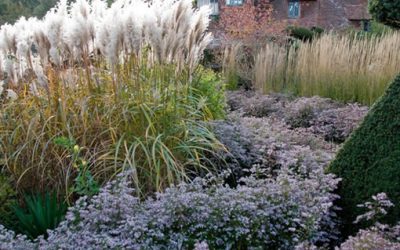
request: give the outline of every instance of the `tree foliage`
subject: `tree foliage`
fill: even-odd
[[[400,1],[398,0],[370,0],[369,3],[369,10],[373,18],[379,22],[397,29],[400,29]]]
[[[34,16],[40,18],[44,16],[46,12],[56,5],[59,0],[0,0],[0,25],[7,23],[13,23],[18,20],[21,16],[30,17]],[[107,0],[107,4],[111,4],[115,0]],[[68,0],[68,2],[72,2],[75,0]]]
[[[29,17],[34,16],[41,17],[51,8],[59,1],[57,0],[0,0],[0,25],[7,23],[13,23],[17,20],[22,16]]]

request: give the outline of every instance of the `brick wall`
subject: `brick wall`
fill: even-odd
[[[243,5],[237,6],[227,6],[225,3],[226,0],[219,0],[220,8],[220,13],[218,19],[211,25],[211,29],[223,35],[227,38],[245,38],[259,35],[263,31],[264,27],[270,23],[271,17],[272,6],[268,0],[244,0]]]
[[[285,28],[289,25],[294,25],[308,27],[318,26],[327,29],[343,28],[352,25],[357,27],[360,22],[356,20],[349,20],[349,13],[345,13],[345,7],[349,5],[358,5],[366,7],[368,0],[301,0],[301,5],[300,9],[301,17],[294,19],[288,18],[288,0],[245,0],[242,6],[227,6],[224,0],[219,0],[220,14],[217,21],[212,24],[211,28],[217,36],[227,38],[225,39],[238,38],[242,39],[257,36],[261,36],[264,34],[284,33]]]
[[[300,12],[300,17],[295,19],[288,18],[288,0],[282,0],[278,1],[274,1],[272,7],[273,5],[273,19],[276,20],[285,21],[289,25],[295,25],[308,27],[317,26],[318,21],[319,5],[319,1],[301,1]]]

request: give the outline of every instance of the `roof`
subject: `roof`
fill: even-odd
[[[345,8],[345,14],[348,20],[369,20],[372,18],[370,14],[368,12],[366,5],[362,4],[353,5],[347,4],[349,5],[345,5],[344,10]]]

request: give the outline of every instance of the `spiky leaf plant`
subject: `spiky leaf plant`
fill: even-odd
[[[40,194],[34,195],[25,195],[25,207],[15,206],[14,209],[15,214],[18,220],[18,230],[33,239],[40,235],[47,235],[47,230],[55,228],[63,219],[67,210],[66,204],[62,201],[58,201],[56,193],[51,193],[47,192],[44,196]]]

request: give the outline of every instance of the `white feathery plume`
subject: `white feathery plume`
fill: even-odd
[[[35,47],[35,49],[39,55],[41,64],[44,66],[48,65],[49,59],[49,51],[51,46],[46,33],[45,23],[43,22],[39,22],[33,27],[33,43]]]
[[[199,9],[195,13],[192,17],[191,27],[190,29],[190,33],[187,37],[187,41],[188,55],[187,61],[192,69],[198,62],[201,59],[202,53],[205,48],[211,41],[211,34],[206,32],[210,21],[209,16],[211,11],[209,7],[204,6]]]
[[[96,45],[101,52],[107,59],[110,63],[114,64],[117,62],[119,50],[118,49],[121,44],[121,40],[123,36],[122,32],[123,32],[122,28],[123,24],[120,19],[121,13],[121,5],[120,1],[116,1],[107,11],[102,19],[103,20],[99,20],[96,26]]]
[[[69,50],[73,52],[74,59],[79,60],[82,55],[89,55],[90,42],[94,40],[95,32],[95,27],[94,22],[91,15],[91,10],[89,3],[85,0],[79,0],[71,5],[71,8],[68,23],[65,25],[67,26],[64,33],[64,39],[69,49]]]
[[[129,10],[125,11],[122,17],[124,21],[124,29],[123,33],[124,37],[124,42],[125,50],[129,52],[133,53],[137,56],[139,56],[139,52],[141,49],[144,42],[144,36],[143,38],[144,29],[143,25],[144,20],[144,16],[148,8],[143,2],[137,1],[131,4]]]
[[[2,94],[4,90],[4,86],[5,82],[3,80],[1,81],[0,82],[0,96]]]
[[[50,59],[55,65],[60,66],[62,62],[61,54],[59,53],[63,45],[62,37],[64,32],[64,25],[67,14],[67,4],[66,0],[61,0],[58,5],[47,13],[44,19],[44,21],[47,37],[50,44],[50,48],[49,53]]]
[[[91,3],[91,12],[93,16],[97,19],[102,19],[106,13],[106,12],[108,8],[107,3],[103,0],[93,0]]]
[[[144,17],[143,22],[144,31],[146,39],[146,43],[148,43],[151,47],[150,63],[158,63],[161,58],[161,47],[162,37],[161,16],[162,13],[158,10],[161,8],[165,8],[165,6],[161,6],[160,1],[156,1],[151,5],[150,5],[149,9]]]
[[[33,40],[32,39],[33,34],[32,31],[32,26],[36,19],[32,18],[26,20],[25,17],[22,17],[15,23],[14,27],[16,31],[15,38],[17,51],[16,49],[16,72],[19,78],[24,78],[25,74],[28,69],[32,67],[31,57],[31,53],[30,53],[32,45]]]
[[[0,29],[0,71],[6,71],[11,79],[16,78],[13,57],[17,57],[19,70],[19,77],[21,77],[26,67],[31,68],[34,61],[41,67],[46,67],[50,62],[58,66],[66,62],[73,64],[99,51],[109,63],[114,64],[122,62],[132,52],[140,58],[142,54],[140,50],[144,47],[151,48],[147,54],[149,63],[176,63],[179,69],[189,64],[192,69],[197,65],[204,49],[210,42],[211,37],[207,30],[209,20],[210,8],[204,7],[194,11],[191,0],[117,0],[109,8],[104,0],[79,0],[68,5],[66,0],[61,0],[57,6],[48,12],[42,20],[21,18],[15,25],[4,24]],[[34,59],[39,57],[39,61]]]
[[[48,80],[43,71],[43,68],[41,67],[37,64],[35,64],[35,66],[33,70],[36,76],[36,81],[39,86],[46,89],[48,88]]]
[[[1,81],[4,77],[4,64],[3,66],[4,62],[4,57],[1,51],[0,52],[0,79]]]
[[[16,36],[15,38],[16,31],[14,26],[9,24],[4,24],[6,25],[1,26],[0,31],[0,43],[4,54],[6,55],[11,53],[11,54],[15,55],[16,53]]]
[[[18,79],[17,76],[16,72],[15,65],[11,56],[6,56],[6,60],[5,58],[4,63],[5,61],[4,70],[7,75],[7,79],[6,77],[7,83],[16,83]]]
[[[17,31],[15,35],[16,47],[16,57],[20,59],[24,57],[27,57],[28,51],[30,48],[29,39],[31,30],[25,17],[21,17],[15,24],[14,26]]]

